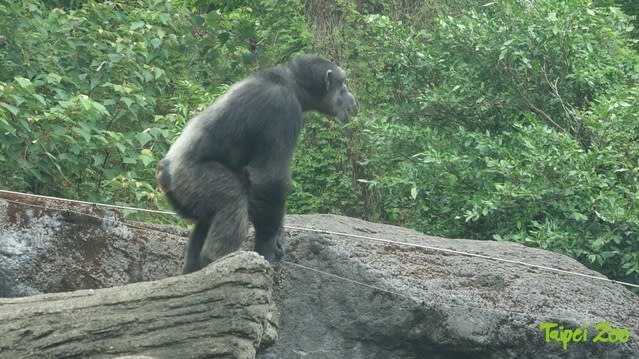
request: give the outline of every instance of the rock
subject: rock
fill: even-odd
[[[221,259],[201,271],[184,276],[172,277],[180,272],[186,231],[170,227],[125,221],[115,212],[92,206],[51,199],[42,199],[0,192],[0,297],[32,296],[26,298],[0,299],[0,358],[47,357],[78,357],[173,358],[177,357],[238,358],[254,358],[258,346],[272,344],[277,338],[276,328],[277,313],[271,299],[273,272],[268,262],[253,252],[237,252]]]
[[[224,257],[200,271],[188,275],[103,289],[46,294],[14,299],[0,299],[0,358],[45,357],[49,358],[133,355],[127,358],[236,358],[246,359],[255,358],[257,348],[264,342],[273,342],[272,330],[268,329],[274,308],[271,301],[272,271],[268,262],[254,252],[236,252]]]
[[[187,231],[171,227],[124,221],[118,212],[95,206],[14,194],[0,191],[0,297],[11,297],[85,289],[96,289],[143,281],[155,280],[179,274]]]
[[[566,256],[507,242],[435,238],[407,229],[331,215],[287,216],[287,254],[275,268],[273,299],[280,311],[271,311],[257,357],[262,359],[377,358],[381,359],[462,358],[639,358],[639,297],[618,284],[509,263],[437,250],[297,229],[293,227],[312,228],[453,250],[556,268],[605,278]],[[64,203],[0,196],[0,240],[0,296],[115,286],[133,282],[155,280],[179,274],[186,232],[172,227],[129,222],[93,206],[86,207]],[[587,341],[564,344],[552,339],[548,342],[539,325],[549,321],[567,329],[588,328]],[[610,323],[614,334],[623,334],[626,328],[630,335],[626,343],[592,342],[599,332],[595,327],[597,323]],[[120,354],[148,354],[134,351]],[[280,339],[268,348],[278,334]]]
[[[639,298],[624,287],[612,283],[491,260],[420,248],[341,236],[288,229],[288,249],[277,278],[274,295],[280,311],[279,342],[258,354],[258,358],[301,358],[400,359],[421,358],[639,358]],[[603,277],[566,256],[507,242],[461,240],[430,237],[408,229],[331,215],[287,216],[287,226],[320,229],[405,242],[536,264]],[[545,342],[545,334],[538,326],[543,322],[553,322],[568,328],[579,328],[588,324],[589,337],[587,342],[570,343],[566,350],[556,341]],[[610,322],[613,328],[630,330],[631,336],[627,344],[592,342],[596,334],[595,323]]]

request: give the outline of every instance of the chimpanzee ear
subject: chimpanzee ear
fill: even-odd
[[[328,93],[330,90],[332,83],[333,80],[332,75],[332,71],[333,70],[329,69],[326,71],[325,78],[326,92]]]

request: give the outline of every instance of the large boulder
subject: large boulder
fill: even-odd
[[[639,298],[624,287],[605,281],[529,267],[514,262],[527,263],[606,278],[566,256],[507,242],[436,238],[403,228],[332,215],[287,216],[287,224],[291,227],[313,228],[354,235],[348,236],[295,230],[289,232],[287,253],[281,266],[273,295],[280,311],[279,342],[257,355],[262,359],[287,358],[417,359],[426,358],[639,358]],[[626,329],[631,335],[626,343],[592,342],[599,331],[594,328],[599,323],[610,323],[613,329]],[[560,326],[567,329],[588,328],[587,341],[567,343],[567,349],[553,338]],[[507,262],[424,248],[433,247],[514,261]],[[545,322],[559,325],[548,332],[551,342],[546,342],[546,333],[539,326]],[[411,243],[417,246],[374,241],[361,236]]]

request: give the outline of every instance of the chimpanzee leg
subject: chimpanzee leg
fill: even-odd
[[[223,256],[238,250],[242,242],[247,238],[249,222],[248,213],[248,200],[246,195],[242,196],[238,196],[237,202],[228,203],[226,207],[217,212],[210,226],[203,246],[199,256],[200,264],[203,267]]]
[[[248,225],[248,184],[246,175],[235,173],[219,162],[188,163],[175,161],[177,167],[172,169],[170,181],[171,188],[167,195],[172,198],[177,211],[183,216],[194,220],[196,224],[189,241],[186,253],[183,273],[189,273],[200,269],[222,255],[238,249],[241,242],[246,236]]]
[[[195,227],[192,232],[187,245],[183,270],[184,274],[190,273],[200,269],[200,254],[209,229],[210,223],[201,221],[201,222],[196,223]]]

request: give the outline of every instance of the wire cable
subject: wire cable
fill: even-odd
[[[402,246],[412,247],[453,254],[490,260],[544,270],[562,274],[570,275],[602,281],[634,288],[639,288],[639,285],[627,282],[610,279],[605,277],[592,275],[571,271],[509,259],[462,251],[445,248],[430,246],[387,239],[361,235],[302,227],[290,226],[284,226],[285,229],[318,233],[352,238]],[[4,193],[42,199],[54,200],[87,205],[98,207],[110,208],[166,215],[176,215],[176,212],[144,209],[133,207],[107,204],[75,200],[49,196],[45,196],[25,193],[4,190],[0,190],[0,194]],[[295,263],[287,262],[293,264]]]

